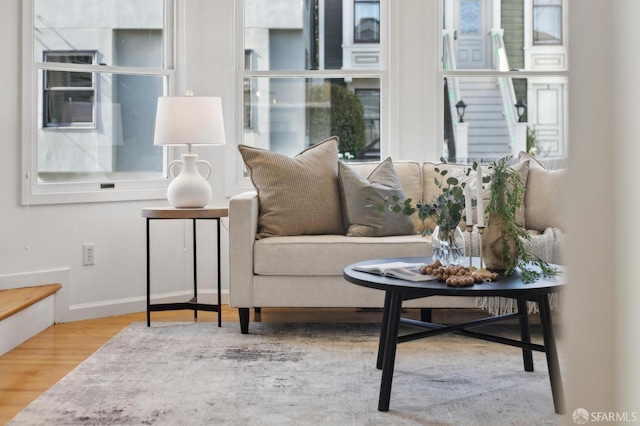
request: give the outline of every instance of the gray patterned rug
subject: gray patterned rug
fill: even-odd
[[[251,335],[240,335],[238,325],[224,323],[221,329],[213,323],[154,323],[150,329],[144,323],[134,323],[124,330],[15,417],[9,425],[289,425],[384,425],[425,424],[523,425],[556,424],[562,417],[555,415],[544,354],[534,352],[535,372],[524,373],[520,349],[452,335],[399,344],[389,412],[377,412],[377,404],[381,373],[375,367],[378,327],[371,324],[251,324]],[[534,333],[534,341],[540,341],[539,334]]]

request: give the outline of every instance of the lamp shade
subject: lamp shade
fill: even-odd
[[[177,97],[162,97],[158,98],[154,140],[154,145],[225,145],[225,136],[221,98],[214,97],[179,96]]]

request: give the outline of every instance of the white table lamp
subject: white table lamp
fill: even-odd
[[[217,97],[201,97],[191,96],[188,91],[187,96],[169,97],[162,97],[158,98],[154,141],[154,145],[187,145],[188,152],[182,155],[182,160],[176,160],[171,162],[168,167],[169,176],[173,179],[169,185],[167,195],[169,203],[175,208],[198,208],[205,207],[211,199],[212,195],[211,188],[207,180],[213,170],[210,163],[204,160],[198,160],[198,154],[192,154],[192,145],[225,145],[225,137],[221,98]],[[197,165],[205,165],[208,170],[205,177],[198,172]],[[182,169],[178,177],[174,176],[173,169],[177,164],[182,164]]]

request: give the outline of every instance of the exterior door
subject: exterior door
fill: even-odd
[[[489,68],[491,63],[489,55],[490,51],[489,43],[490,39],[491,0],[455,0],[454,7],[454,25],[457,31],[456,52],[456,63],[458,69],[485,69]]]
[[[552,82],[547,83],[535,79],[529,83],[528,98],[528,114],[529,122],[536,133],[537,149],[536,154],[545,157],[561,157],[566,156],[565,147],[565,128],[564,123],[566,114],[565,107],[565,95],[566,85]]]

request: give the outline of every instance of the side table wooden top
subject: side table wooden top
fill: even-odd
[[[160,219],[207,219],[227,217],[228,215],[228,207],[222,207],[206,206],[202,208],[184,208],[164,207],[142,208],[142,216],[147,218]]]

